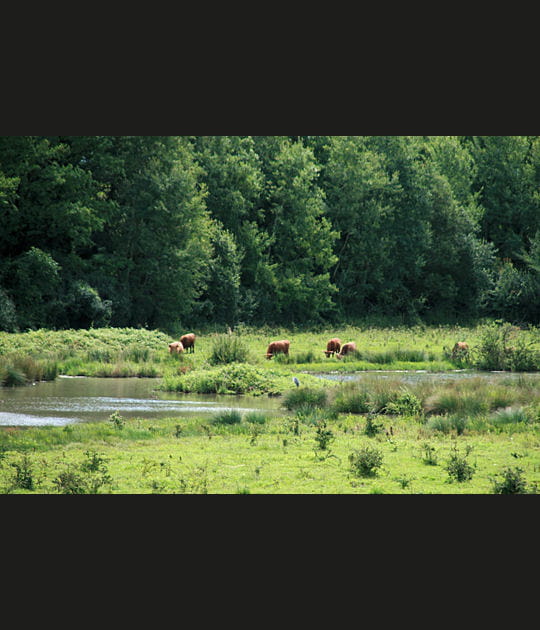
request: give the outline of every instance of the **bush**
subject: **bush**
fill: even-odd
[[[302,408],[307,406],[319,408],[324,408],[327,404],[327,394],[325,390],[317,388],[297,388],[288,392],[285,396],[283,404],[286,409],[291,410]]]
[[[383,460],[382,452],[377,448],[368,446],[364,446],[350,454],[348,459],[353,473],[358,476],[363,477],[367,477],[376,476],[378,469],[382,466]]]
[[[495,425],[498,426],[510,424],[527,423],[529,422],[529,418],[524,408],[521,407],[517,408],[508,407],[506,408],[497,410],[490,418],[490,422]]]
[[[345,413],[358,414],[369,413],[370,409],[369,398],[369,394],[364,391],[341,391],[335,398],[331,407],[338,413]]]
[[[467,447],[464,455],[460,454],[457,447],[453,447],[450,457],[447,463],[446,469],[451,479],[461,483],[472,479],[476,469],[468,463],[467,458],[471,452],[471,448]]]
[[[426,425],[427,431],[437,431],[445,434],[449,434],[455,431],[457,435],[463,435],[463,434],[469,425],[470,421],[468,417],[461,415],[457,415],[442,416],[437,416],[430,418]]]
[[[415,395],[405,390],[396,400],[388,403],[384,409],[385,413],[399,415],[409,415],[413,416],[422,414],[422,405],[419,399]]]
[[[237,424],[241,423],[242,419],[242,415],[239,411],[230,409],[232,410],[223,411],[213,416],[211,423],[216,424],[223,424],[230,425]]]
[[[254,411],[255,412],[250,412],[245,415],[245,422],[252,424],[265,424],[267,420],[267,416],[262,412]]]
[[[537,490],[536,485],[532,486],[529,491],[527,481],[523,477],[523,470],[518,467],[514,468],[506,467],[501,474],[502,478],[500,481],[496,478],[492,479],[494,494],[536,494]]]
[[[248,349],[243,340],[235,335],[224,334],[217,336],[212,347],[209,362],[212,365],[228,364],[237,363],[242,363],[247,361],[249,353]]]

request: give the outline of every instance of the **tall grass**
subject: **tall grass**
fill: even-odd
[[[236,335],[223,334],[216,337],[213,342],[210,356],[208,360],[211,365],[217,365],[237,363],[242,363],[247,361],[249,356],[249,350],[244,340]]]

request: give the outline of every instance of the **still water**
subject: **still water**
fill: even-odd
[[[23,387],[0,388],[0,426],[59,426],[82,422],[94,422],[108,420],[112,413],[118,412],[122,417],[152,419],[170,417],[210,416],[221,411],[235,409],[243,413],[262,411],[269,414],[278,413],[281,403],[279,398],[240,396],[185,394],[154,391],[159,379],[121,378],[59,377],[53,382],[45,382]]]
[[[210,417],[218,412],[235,409],[243,414],[253,411],[263,411],[269,414],[283,413],[281,398],[262,396],[258,397],[169,393],[154,390],[160,379],[68,377],[60,376],[53,382],[46,382],[24,387],[0,388],[0,426],[61,426],[74,423],[106,421],[115,412],[126,418],[153,419],[167,417],[187,418],[192,417]],[[364,372],[352,374],[317,374],[318,378],[346,382],[366,378],[399,379],[406,383],[414,383],[423,380],[443,380],[479,377],[494,381],[527,377],[540,378],[540,374],[493,373],[461,372],[448,373],[402,372]]]

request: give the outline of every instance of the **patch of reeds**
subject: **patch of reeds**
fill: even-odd
[[[242,415],[239,411],[234,409],[229,409],[215,414],[211,420],[212,424],[224,425],[228,425],[239,424],[242,422]]]
[[[321,408],[326,406],[328,399],[326,391],[320,388],[311,388],[303,387],[288,391],[285,395],[283,405],[287,410],[295,410],[304,407],[316,407]]]
[[[247,361],[249,356],[249,351],[245,341],[236,335],[223,334],[215,337],[211,350],[210,356],[208,360],[211,365],[219,365],[237,363],[242,363]]]
[[[3,357],[0,367],[0,386],[22,386],[34,382],[54,380],[58,374],[58,365],[56,361],[46,360],[37,360],[30,356],[14,354]]]

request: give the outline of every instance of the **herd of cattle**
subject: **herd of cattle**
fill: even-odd
[[[349,342],[342,345],[340,338],[334,338],[327,342],[327,347],[324,353],[327,357],[335,356],[339,359],[356,352],[357,348],[355,342]],[[195,352],[196,334],[190,333],[185,335],[181,336],[180,340],[169,344],[169,354],[180,354],[185,351],[190,352]],[[269,344],[265,355],[268,360],[278,354],[289,355],[290,341],[288,340],[273,341]]]
[[[335,356],[339,360],[346,356],[355,354],[357,350],[356,342],[349,342],[342,345],[341,340],[337,337],[329,340],[325,351],[323,351],[327,358]],[[181,336],[180,340],[169,344],[169,354],[179,354],[185,351],[190,352],[195,352],[195,347],[196,335],[192,333]],[[265,357],[269,359],[278,354],[289,355],[290,341],[288,340],[273,341],[268,345]],[[458,342],[454,345],[451,357],[454,359],[467,354],[469,350],[468,344],[464,342]]]

